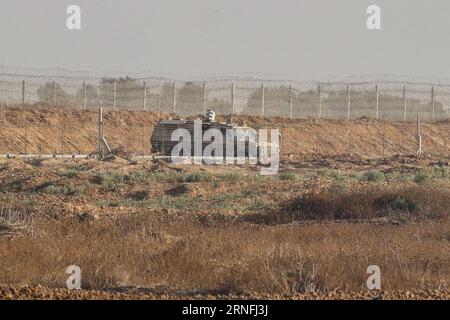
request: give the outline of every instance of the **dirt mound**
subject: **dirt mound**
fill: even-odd
[[[195,187],[189,184],[182,184],[180,185],[179,185],[166,191],[165,192],[166,195],[169,195],[175,197],[187,194],[190,195],[196,195],[196,192]]]

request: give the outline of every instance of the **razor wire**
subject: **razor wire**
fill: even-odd
[[[204,114],[208,109],[212,109],[219,115],[241,114],[267,117],[333,119],[350,120],[364,117],[400,121],[415,121],[417,117],[425,121],[450,119],[450,80],[442,79],[399,77],[389,75],[379,76],[329,77],[325,79],[303,79],[293,76],[289,79],[284,79],[277,75],[252,74],[242,75],[214,75],[199,77],[141,73],[71,71],[60,69],[44,69],[0,67],[0,106],[27,107],[67,107],[86,110],[101,107],[110,110],[138,110],[189,115]]]

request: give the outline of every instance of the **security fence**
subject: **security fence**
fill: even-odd
[[[86,156],[94,154],[99,150],[100,136],[104,136],[110,149],[116,154],[128,157],[151,156],[155,155],[150,142],[155,127],[160,120],[168,118],[168,114],[140,111],[104,110],[101,122],[98,110],[91,109],[83,111],[71,108],[29,108],[3,107],[0,111],[0,154],[4,156],[51,156],[55,157]],[[302,159],[310,157],[353,156],[370,159],[388,158],[394,156],[415,156],[419,148],[418,139],[419,134],[424,155],[446,158],[450,155],[450,121],[429,121],[411,122],[380,120],[363,118],[346,121],[306,119],[299,120],[247,118],[237,116],[234,120],[240,123],[250,120],[249,125],[254,128],[279,129],[281,133],[281,149],[282,159]]]
[[[449,156],[450,81],[428,79],[392,78],[379,80],[368,77],[324,80],[277,80],[260,77],[228,76],[184,79],[164,76],[95,74],[60,70],[24,69],[0,67],[0,154],[68,156],[87,155],[99,149],[99,108],[103,108],[104,116],[101,128],[110,148],[128,155],[153,155],[149,139],[157,122],[172,116],[184,116],[205,114],[205,110],[212,109],[219,115],[235,115],[260,127],[280,129],[282,134],[282,157],[358,155],[362,157],[379,158],[401,155],[413,155],[417,153],[419,133],[425,154],[445,157]]]
[[[52,72],[35,69],[30,72],[25,72],[15,69],[3,67],[0,70],[0,106],[69,107],[85,110],[102,107],[108,110],[137,110],[191,115],[204,114],[207,109],[212,109],[218,114],[243,114],[270,117],[331,119],[355,119],[363,117],[401,121],[415,121],[418,115],[423,121],[434,120],[442,120],[450,118],[450,83],[430,80],[377,80],[360,78],[331,81],[265,80],[236,77],[209,78],[205,80],[192,80],[142,76],[135,77],[70,73]]]

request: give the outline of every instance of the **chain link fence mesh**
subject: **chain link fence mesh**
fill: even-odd
[[[125,152],[136,155],[148,155],[152,152],[149,140],[156,121],[155,114],[175,114],[179,116],[193,116],[203,114],[209,109],[214,110],[217,115],[237,115],[319,120],[330,120],[325,125],[301,122],[290,127],[282,128],[283,134],[288,137],[283,143],[282,154],[313,154],[324,155],[355,154],[364,149],[367,156],[380,157],[398,154],[414,154],[416,146],[416,119],[422,122],[423,143],[426,153],[448,157],[448,149],[450,109],[450,83],[439,81],[382,81],[359,78],[346,81],[284,81],[245,79],[241,77],[190,81],[160,77],[95,75],[54,70],[43,70],[31,69],[24,72],[14,68],[0,67],[0,133],[4,139],[0,146],[0,154],[88,154],[96,150],[98,143],[98,107],[104,108],[104,133],[112,149],[126,148]],[[131,116],[124,111],[134,111],[137,115]],[[341,120],[340,124],[333,124],[333,120]],[[365,119],[378,121],[361,121]]]

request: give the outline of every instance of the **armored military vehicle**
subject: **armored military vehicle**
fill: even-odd
[[[239,126],[229,123],[224,123],[215,121],[215,113],[208,109],[206,121],[201,122],[202,148],[202,153],[207,145],[211,144],[211,141],[203,141],[203,136],[206,131],[213,128],[218,130],[222,133],[223,141],[223,155],[225,158],[226,152],[226,147],[227,143],[234,144],[234,156],[243,155],[246,157],[252,156],[257,157],[258,153],[258,147],[256,141],[252,141],[247,138],[248,131],[252,128],[245,126]],[[185,121],[180,119],[178,120],[162,120],[156,125],[151,138],[152,151],[161,155],[165,155],[170,156],[173,148],[180,142],[178,141],[171,141],[172,133],[177,129],[182,128],[188,130],[191,135],[191,140],[192,146],[191,151],[191,155],[193,155],[194,145],[194,127],[196,123],[195,120],[189,120]],[[233,134],[233,141],[228,141],[227,136],[227,129]]]

